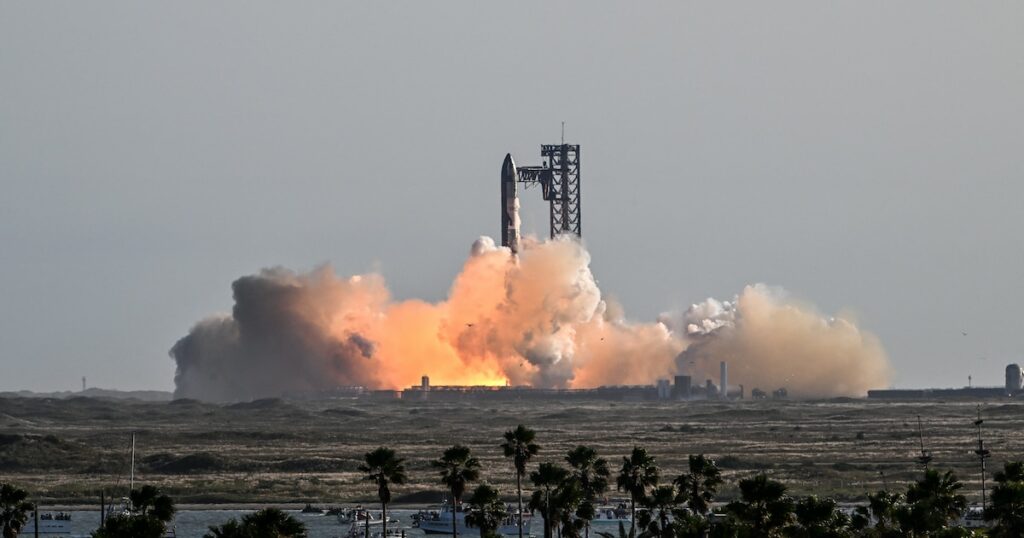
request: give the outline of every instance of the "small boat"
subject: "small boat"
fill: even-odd
[[[385,535],[381,526],[374,527],[371,525],[369,532],[369,538],[406,538],[406,529],[397,526],[389,527]],[[346,535],[346,538],[363,538],[367,535],[367,531],[364,525],[353,524]]]
[[[467,511],[465,507],[459,507],[453,511],[451,505],[447,502],[438,510],[427,510],[421,511],[413,517],[414,527],[418,528],[426,534],[452,534],[453,528],[453,521],[459,535],[479,535],[479,529],[472,525],[466,523],[465,518]],[[507,505],[507,515],[497,529],[497,533],[510,536],[519,534],[517,509]],[[523,513],[523,534],[528,536],[530,527],[531,515]]]
[[[360,506],[354,508],[340,509],[336,512],[336,516],[339,523],[344,524],[357,524],[365,528],[367,524],[372,528],[375,526],[383,526],[383,520],[372,512]],[[389,518],[389,523],[398,523],[396,519]]]

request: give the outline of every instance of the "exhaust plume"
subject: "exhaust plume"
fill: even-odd
[[[327,266],[302,275],[282,268],[267,269],[232,283],[235,304],[231,313],[202,320],[169,351],[177,364],[175,396],[218,401],[243,400],[346,386],[398,389],[417,384],[421,375],[429,375],[435,384],[470,385],[525,385],[555,388],[584,388],[604,385],[647,384],[677,372],[712,373],[720,360],[728,360],[737,383],[788,386],[794,395],[861,395],[868,387],[884,383],[889,367],[877,339],[843,320],[828,320],[769,295],[766,287],[748,287],[734,304],[708,300],[682,314],[664,316],[658,323],[638,324],[625,320],[621,307],[603,298],[589,267],[590,257],[577,240],[567,238],[545,241],[522,238],[518,256],[483,236],[473,244],[470,255],[443,302],[393,301],[381,275],[369,274],[340,278]],[[813,359],[813,367],[802,363]]]

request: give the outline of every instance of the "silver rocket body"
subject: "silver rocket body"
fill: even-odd
[[[518,175],[515,164],[510,154],[507,154],[502,165],[501,174],[501,211],[502,245],[509,247],[514,254],[518,252],[520,237],[519,201],[517,190]]]

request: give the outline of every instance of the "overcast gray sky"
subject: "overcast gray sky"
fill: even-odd
[[[194,322],[211,313],[230,311],[232,279],[275,264],[305,270],[330,261],[341,274],[379,269],[398,298],[441,299],[477,235],[499,235],[498,172],[509,150],[521,164],[539,164],[539,144],[558,142],[560,121],[567,121],[567,140],[583,145],[583,231],[601,287],[639,321],[711,296],[727,299],[754,281],[782,286],[826,312],[849,311],[883,340],[897,372],[895,385],[921,386],[1001,383],[1004,364],[1024,360],[1024,211],[1024,2],[584,2],[150,3],[144,2],[0,2],[0,389],[76,389],[85,374],[92,386],[170,389],[175,366],[166,351]],[[524,229],[546,235],[546,212],[538,192],[527,192]]]

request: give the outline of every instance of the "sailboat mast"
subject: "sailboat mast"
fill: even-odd
[[[136,434],[132,433],[131,440],[131,458],[130,481],[130,491],[134,491],[135,453],[135,435]]]

